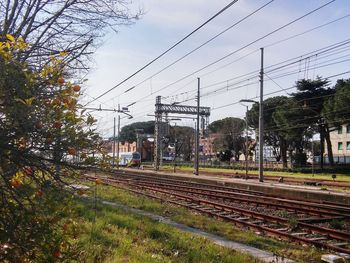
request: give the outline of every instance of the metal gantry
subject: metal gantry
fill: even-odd
[[[168,114],[171,113],[177,114],[196,115],[198,114],[197,106],[191,106],[171,104],[162,104],[161,100],[161,96],[156,96],[155,113],[155,137],[154,135],[155,140],[154,149],[154,167],[157,172],[162,161],[162,138],[169,134]],[[203,120],[202,123],[208,123],[208,118],[210,115],[210,107],[199,107],[199,114]]]

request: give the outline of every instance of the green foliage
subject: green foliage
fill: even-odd
[[[341,79],[336,82],[335,88],[335,95],[326,99],[324,108],[322,112],[323,115],[326,119],[328,123],[330,123],[333,127],[337,127],[341,125],[349,122],[350,110],[349,106],[350,104],[350,79],[345,80]]]
[[[228,151],[226,150],[232,151],[232,157],[233,155],[238,162],[240,154],[244,152],[245,142],[244,135],[243,137],[243,132],[245,128],[245,121],[239,118],[229,117],[223,119],[215,121],[208,126],[209,130],[213,133],[217,133],[219,135],[214,141],[214,149],[216,152],[220,152],[224,153]],[[222,156],[226,160],[227,153]]]
[[[98,210],[98,222],[105,221],[105,223],[97,223],[96,231],[102,239],[93,241],[93,246],[89,248],[87,253],[97,253],[101,256],[100,252],[102,249],[101,243],[108,239],[112,245],[112,238],[117,239],[114,243],[118,246],[109,246],[116,250],[109,262],[119,262],[116,260],[122,258],[137,262],[147,262],[147,256],[151,253],[155,255],[151,262],[158,260],[165,263],[168,259],[174,262],[226,262],[225,251],[233,257],[226,259],[230,262],[254,262],[258,259],[239,258],[243,256],[224,249],[219,252],[215,246],[210,245],[210,242],[189,235],[180,231],[175,230],[167,226],[161,225],[144,217],[132,215],[130,212],[119,209],[114,210],[110,207],[106,207]],[[262,236],[257,236],[254,232],[247,230],[241,231],[231,223],[215,219],[199,213],[190,211],[182,207],[172,205],[168,203],[163,203],[114,187],[103,185],[100,192],[102,199],[111,201],[165,216],[170,218],[174,221],[203,230],[207,232],[219,235],[231,240],[273,252],[277,255],[292,258],[299,262],[318,262],[320,256],[322,252],[313,248],[306,248],[300,249],[300,246],[270,238]],[[83,215],[90,210],[82,207]],[[104,251],[104,256],[109,255],[108,251]],[[125,243],[129,244],[127,248],[123,247]],[[177,250],[177,256],[173,256]],[[130,245],[134,248],[130,250]],[[156,248],[153,244],[157,244]]]
[[[231,151],[229,150],[225,150],[227,151],[223,151],[219,152],[217,157],[218,157],[220,161],[225,162],[229,162],[230,160],[233,156]]]
[[[287,162],[286,157],[286,152],[288,147],[287,142],[283,135],[283,129],[278,129],[278,125],[274,120],[273,116],[278,107],[282,105],[287,102],[289,98],[285,96],[277,96],[266,99],[263,103],[264,107],[263,115],[264,127],[264,142],[268,145],[273,147],[273,153],[277,161],[283,160],[281,161],[286,165]],[[249,111],[248,110],[247,117],[248,125],[256,130],[259,128],[259,104],[255,103]]]
[[[169,142],[175,142],[175,138],[177,142],[177,151],[176,149],[177,156],[183,156],[183,160],[189,161],[191,160],[194,142],[194,132],[195,132],[193,128],[184,126],[171,126],[170,129]]]
[[[55,262],[53,261],[72,259],[76,257],[78,252],[78,247],[70,240],[76,238],[78,231],[76,222],[72,219],[73,215],[71,198],[48,181],[42,189],[40,194],[31,187],[23,187],[18,191],[22,192],[31,197],[30,206],[14,202],[2,203],[0,210],[2,217],[0,225],[0,242],[1,246],[0,253],[0,262]],[[9,216],[9,218],[4,217]]]
[[[293,150],[294,152],[293,156],[295,162],[298,166],[302,166],[306,164],[306,158],[302,159],[304,149],[304,145],[306,141],[307,129],[309,126],[310,120],[308,119],[308,115],[304,113],[303,107],[296,101],[292,98],[289,98],[285,103],[277,107],[273,115],[274,120],[277,125],[277,129],[286,142],[291,155]]]
[[[209,240],[194,236],[143,216],[137,215],[123,209],[116,209],[110,206],[98,204],[96,208],[97,215],[96,219],[91,211],[93,204],[86,202],[81,202],[79,205],[80,223],[83,233],[79,239],[78,242],[82,250],[77,260],[79,262],[243,262],[249,262],[255,259],[247,255],[224,248],[214,244]],[[139,201],[133,206],[139,206],[145,199],[141,197],[136,197]],[[113,189],[115,197],[121,195],[119,190]],[[150,203],[149,206],[156,203],[148,200],[144,203]],[[103,187],[104,189],[103,193],[108,192],[108,188]],[[128,201],[134,197],[127,195]],[[123,197],[127,196],[123,193]],[[157,203],[156,206],[161,207]]]
[[[64,79],[64,69],[61,57],[52,57],[51,62],[38,71],[17,60],[16,55],[20,51],[24,51],[29,47],[22,40],[7,36],[8,40],[0,43],[0,191],[1,195],[0,204],[0,258],[14,262],[21,262],[32,259],[36,262],[48,262],[53,261],[52,257],[60,258],[61,254],[58,243],[63,241],[64,236],[57,222],[58,215],[67,213],[67,208],[64,204],[63,196],[59,196],[59,191],[52,192],[55,188],[59,189],[64,186],[63,181],[68,174],[73,173],[72,164],[68,160],[79,156],[82,151],[86,153],[97,151],[99,141],[91,122],[92,117],[80,111],[78,102],[80,86]],[[1,248],[5,245],[11,250],[6,251]],[[90,126],[86,123],[90,120]]]
[[[322,78],[318,76],[315,80],[306,80],[304,79],[296,82],[296,87],[298,91],[292,95],[303,108],[303,112],[298,113],[302,120],[307,116],[307,121],[305,125],[308,127],[313,128],[320,133],[321,141],[321,155],[323,156],[324,150],[323,152],[324,139],[327,143],[327,149],[329,161],[332,166],[334,164],[332,148],[332,143],[330,139],[330,128],[329,123],[325,120],[321,114],[324,110],[325,106],[325,101],[331,96],[335,94],[335,89],[329,87],[329,81]]]
[[[124,142],[126,141],[130,143],[135,142],[136,140],[136,131],[137,129],[141,129],[144,131],[141,133],[150,134],[154,134],[154,121],[150,121],[146,122],[136,122],[122,127],[120,134],[120,141]]]

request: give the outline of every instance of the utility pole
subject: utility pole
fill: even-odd
[[[245,138],[245,143],[246,147],[245,152],[245,163],[246,175],[246,179],[248,179],[248,108],[249,110],[248,105],[242,104],[242,105],[246,107],[245,120],[246,131]],[[243,99],[238,102],[242,103],[256,103],[256,101],[248,99]]]
[[[311,140],[312,152],[312,175],[314,178],[314,141],[312,136]]]
[[[246,107],[245,122],[246,126],[245,143],[246,147],[245,152],[245,175],[246,175],[245,179],[248,179],[248,122],[247,118],[248,112],[248,104]]]
[[[176,124],[175,122],[174,131],[174,154],[173,167],[173,171],[175,174],[176,170],[176,162],[177,146],[176,131]]]
[[[112,166],[114,169],[115,163],[115,150],[116,134],[116,119],[114,116],[114,120],[113,133],[113,147],[112,145],[113,153]]]
[[[195,142],[195,169],[194,173],[195,175],[199,175],[199,126],[200,108],[200,78],[197,78],[198,82],[197,99],[197,120]]]
[[[264,48],[261,48],[261,60],[260,81],[260,94],[259,115],[259,181],[262,182],[264,181],[263,169],[264,153],[263,155],[264,140],[263,136],[264,136],[263,112],[263,94],[264,74],[264,64],[263,66],[264,58]]]
[[[120,148],[119,150],[120,138],[120,116],[119,112],[120,110],[120,106],[118,103],[118,122],[117,126],[118,125],[117,129],[118,133],[117,142],[117,167],[119,170],[119,154]]]

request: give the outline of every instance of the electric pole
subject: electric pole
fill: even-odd
[[[120,115],[118,112],[118,122],[117,126],[118,124],[117,129],[118,134],[117,141],[117,167],[119,170],[119,153],[120,149],[119,151],[120,133]],[[120,106],[118,103],[118,111],[120,111]]]
[[[263,155],[264,143],[264,134],[263,113],[263,94],[264,74],[264,68],[263,64],[264,60],[264,50],[265,49],[261,48],[261,60],[260,81],[260,94],[259,115],[259,181],[262,182],[264,181],[263,169],[264,153]]]
[[[112,166],[114,169],[115,163],[115,151],[116,135],[116,119],[114,116],[114,120],[113,133],[113,148],[112,146],[113,152]]]
[[[198,82],[197,99],[197,120],[195,142],[195,169],[194,173],[195,175],[199,175],[199,126],[200,108],[200,78],[197,78]]]

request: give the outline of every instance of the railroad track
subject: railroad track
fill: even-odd
[[[307,178],[302,178],[286,176],[275,176],[265,175],[263,180],[268,181],[279,182],[282,177],[282,182],[280,183],[285,183],[299,185],[322,186],[337,187],[349,189],[350,187],[350,181],[335,180],[329,179]],[[247,179],[245,173],[237,173],[239,172],[234,173],[220,172],[215,173],[213,172],[201,171],[201,174],[209,176],[213,175],[217,175],[225,177],[232,177],[236,178]],[[248,174],[248,180],[258,180],[258,174]],[[153,167],[146,167],[146,170],[153,170]],[[180,172],[187,173],[185,170]]]
[[[257,230],[267,235],[274,236],[340,252],[350,254],[350,232],[345,231],[346,227],[350,228],[350,208],[343,205],[328,202],[320,203],[280,198],[267,195],[257,191],[237,189],[229,187],[183,181],[173,179],[129,173],[118,173],[112,172],[112,176],[98,177],[106,184],[126,188],[132,192],[181,206],[242,226]],[[340,222],[345,225],[344,230],[335,229],[330,227],[332,222]],[[96,180],[96,176],[86,176],[87,180]]]

